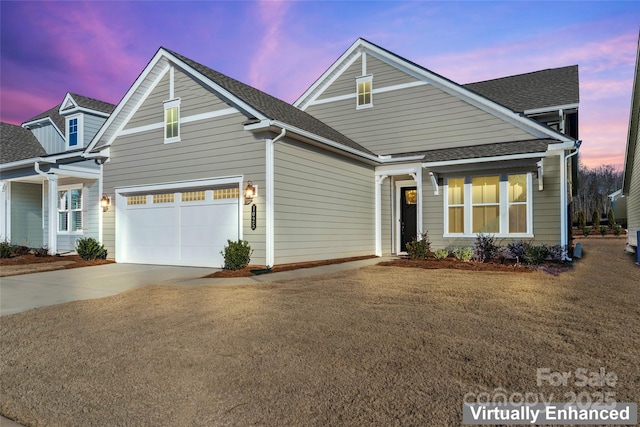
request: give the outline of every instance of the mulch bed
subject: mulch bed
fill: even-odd
[[[272,267],[271,272],[281,272],[305,268],[309,268],[321,266],[361,260],[375,258],[374,254],[369,256],[365,256],[345,258],[317,261],[277,265]],[[262,270],[267,268],[263,265],[249,265],[248,267],[238,270],[234,270],[224,269],[204,277],[207,278],[222,278],[245,277],[250,277],[256,275],[250,271],[253,270]]]
[[[382,262],[377,265],[383,266],[390,266],[429,269],[446,269],[476,271],[507,272],[526,273],[530,273],[534,271],[539,271],[556,276],[571,269],[571,265],[567,263],[555,262],[548,262],[538,266],[519,264],[509,260],[502,262],[498,260],[494,260],[487,262],[463,261],[450,257],[442,260],[431,258],[424,260],[413,260],[405,258]]]
[[[78,255],[56,256],[37,257],[32,254],[25,255],[13,255],[8,258],[0,258],[0,267],[5,266],[11,266],[33,264],[51,263],[61,261],[73,261],[73,263],[67,265],[63,268],[74,268],[90,266],[107,264],[115,262],[114,260],[108,260],[101,259],[89,261],[85,261]]]

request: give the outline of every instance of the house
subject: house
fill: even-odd
[[[640,71],[640,35],[639,33],[638,48],[637,53],[630,113],[628,135],[626,149],[622,192],[626,199],[627,207],[627,219],[628,239],[627,244],[630,250],[638,251],[638,232],[640,232],[640,154],[638,150],[640,146]]]
[[[101,167],[93,161],[82,157],[82,153],[115,106],[101,101],[68,92],[62,103],[18,126],[1,122],[0,145],[0,239],[16,244],[32,247],[47,247],[51,253],[73,251],[76,240],[80,237],[100,238],[98,202],[101,196]]]
[[[627,228],[627,199],[621,189],[612,193],[607,196],[608,199],[615,218],[615,222],[620,225],[624,228]]]
[[[103,190],[112,200],[102,219],[102,241],[118,262],[221,267],[221,252],[228,239],[246,239],[254,250],[252,263],[268,265],[366,255],[398,254],[406,250],[406,243],[427,230],[435,247],[471,246],[478,233],[492,233],[505,242],[522,239],[562,246],[570,245],[568,219],[571,196],[571,178],[579,143],[569,130],[577,131],[577,67],[544,71],[569,88],[567,100],[553,93],[522,103],[523,112],[504,99],[495,101],[482,93],[513,84],[518,79],[533,81],[538,74],[463,86],[360,38],[292,105],[280,100],[170,50],[160,47],[85,151],[84,157],[102,163]]]

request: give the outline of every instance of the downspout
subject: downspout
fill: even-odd
[[[566,175],[567,167],[567,160],[578,154],[582,142],[581,140],[577,140],[574,145],[575,151],[565,157],[564,151],[562,155],[563,160],[562,163],[561,176],[563,177],[562,181],[561,202],[561,246],[567,247],[569,242],[566,241],[569,224],[567,217],[568,192]],[[573,260],[566,255],[565,256],[565,260],[570,262]]]
[[[273,139],[266,139],[266,168],[265,172],[266,176],[266,230],[265,253],[265,263],[269,269],[274,265],[275,255],[275,242],[274,205],[275,199],[274,195],[275,163],[274,155],[275,151],[274,144],[286,135],[286,129],[282,128],[281,132]]]
[[[49,253],[53,255],[57,253],[57,208],[57,181],[58,177],[56,175],[47,173],[41,170],[40,167],[39,162],[35,162],[34,165],[35,172],[39,175],[45,177],[48,183],[48,238],[47,245]]]

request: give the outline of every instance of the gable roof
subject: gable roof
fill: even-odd
[[[42,113],[37,115],[26,121],[22,123],[23,126],[29,124],[33,122],[40,121],[44,119],[49,119],[57,129],[60,135],[64,136],[65,122],[65,118],[59,114],[59,111],[61,104],[59,104]]]
[[[103,101],[68,92],[60,107],[62,113],[75,108],[78,107],[82,109],[91,110],[99,113],[110,114],[112,113],[116,106],[112,104]]]
[[[516,112],[524,112],[528,110],[539,109],[547,107],[573,106],[579,103],[579,77],[577,64],[560,68],[548,69],[522,74],[466,84],[463,87],[505,106]]]
[[[638,144],[640,137],[640,32],[639,30],[638,43],[631,103],[628,133],[623,176],[623,194],[628,195],[631,189],[631,183],[632,173],[640,174],[640,170],[633,171],[634,166],[640,164],[636,160],[636,156],[640,155],[638,151]]]
[[[307,113],[302,111],[288,103],[201,64],[171,50],[161,47],[145,69],[131,87],[119,105],[89,146],[86,152],[92,152],[109,145],[115,136],[115,131],[108,129],[113,126],[119,127],[124,124],[126,117],[124,104],[135,98],[134,103],[143,97],[142,81],[147,78],[153,68],[163,59],[170,61],[192,77],[200,80],[224,97],[229,97],[228,101],[238,106],[250,120],[270,120],[289,124],[319,137],[327,139],[350,148],[370,155],[374,154],[354,141]]]
[[[522,129],[539,138],[552,138],[563,143],[573,142],[574,138],[557,131],[534,120],[523,116],[496,101],[463,86],[424,67],[370,42],[360,37],[332,65],[317,81],[294,102],[295,106],[304,109],[320,95],[326,87],[352,63],[358,55],[364,52],[398,69],[419,80],[427,82],[440,89],[466,102]]]
[[[48,155],[31,131],[20,126],[2,122],[0,122],[0,164],[4,164],[27,159],[39,157]]]

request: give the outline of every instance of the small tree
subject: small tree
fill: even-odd
[[[600,226],[600,214],[598,210],[599,209],[594,209],[592,213],[592,226],[594,229],[598,229]]]
[[[615,225],[615,218],[613,210],[610,206],[607,214],[608,220],[608,226],[612,231]]]
[[[577,218],[578,228],[582,230],[584,230],[586,227],[586,216],[583,210],[580,210],[578,213]]]

